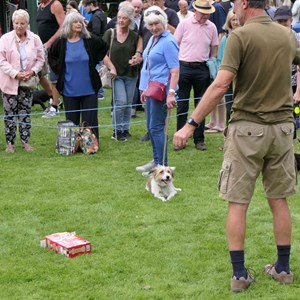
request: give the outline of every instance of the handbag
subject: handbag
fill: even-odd
[[[111,89],[112,87],[112,83],[111,76],[109,68],[105,65],[103,64],[98,71],[101,79],[103,89],[104,88]]]
[[[144,95],[147,97],[152,98],[158,101],[164,101],[166,98],[166,91],[167,85],[170,79],[171,75],[171,73],[169,76],[166,82],[167,83],[163,83],[156,81],[151,80],[150,68],[149,63],[149,58],[148,60],[150,50],[153,46],[153,43],[147,54],[147,67],[149,75],[150,80],[149,80],[147,89],[144,91]]]
[[[103,64],[100,68],[98,72],[101,79],[103,89],[104,88],[111,89],[112,87],[112,81],[110,72],[109,68],[105,65]],[[114,37],[114,29],[111,29],[111,35],[109,51],[107,55],[109,56],[110,54],[111,49]]]
[[[99,143],[95,134],[92,128],[89,128],[87,122],[82,122],[81,128],[80,128],[76,138],[75,152],[82,152],[85,154],[93,154],[97,152],[99,148]]]
[[[152,81],[150,80],[148,84],[148,86],[144,93],[145,96],[160,101],[164,101],[166,97],[166,91],[167,83],[165,84],[161,83],[157,81]]]
[[[31,77],[26,81],[19,81],[19,86],[23,88],[30,89],[32,90],[36,88],[39,83],[39,77],[35,75]]]

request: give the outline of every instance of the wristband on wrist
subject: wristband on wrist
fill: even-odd
[[[135,52],[139,54],[142,55],[142,52],[140,51],[137,51]]]
[[[174,89],[169,89],[168,93],[170,94],[174,94],[175,96],[176,92]]]

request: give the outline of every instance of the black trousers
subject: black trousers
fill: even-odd
[[[187,120],[188,113],[189,107],[189,100],[192,87],[194,91],[194,106],[196,107],[197,105],[210,83],[210,76],[208,67],[204,64],[200,66],[196,67],[191,66],[187,66],[181,63],[180,64],[180,68],[179,87],[178,94],[179,100],[177,104],[177,130],[181,129],[185,124]],[[193,138],[196,145],[199,142],[204,142],[204,138],[205,120],[203,120],[198,128],[194,132]]]
[[[73,97],[63,96],[65,111],[66,119],[72,121],[75,125],[79,125],[84,121],[88,123],[88,126],[92,127],[95,133],[98,140],[99,140],[98,119],[98,104],[97,93],[92,95]]]

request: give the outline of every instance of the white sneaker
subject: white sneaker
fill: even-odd
[[[58,111],[57,109],[57,112],[55,108],[51,106],[47,112],[47,108],[45,111],[43,116],[41,117],[44,118],[51,118],[57,116]]]
[[[157,165],[154,161],[153,159],[152,161],[151,161],[146,164],[145,165],[136,167],[136,170],[140,172],[148,172],[157,166]]]

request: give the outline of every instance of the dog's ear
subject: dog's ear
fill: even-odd
[[[170,168],[172,172],[172,176],[174,179],[174,172],[176,168],[177,167],[170,167]]]

